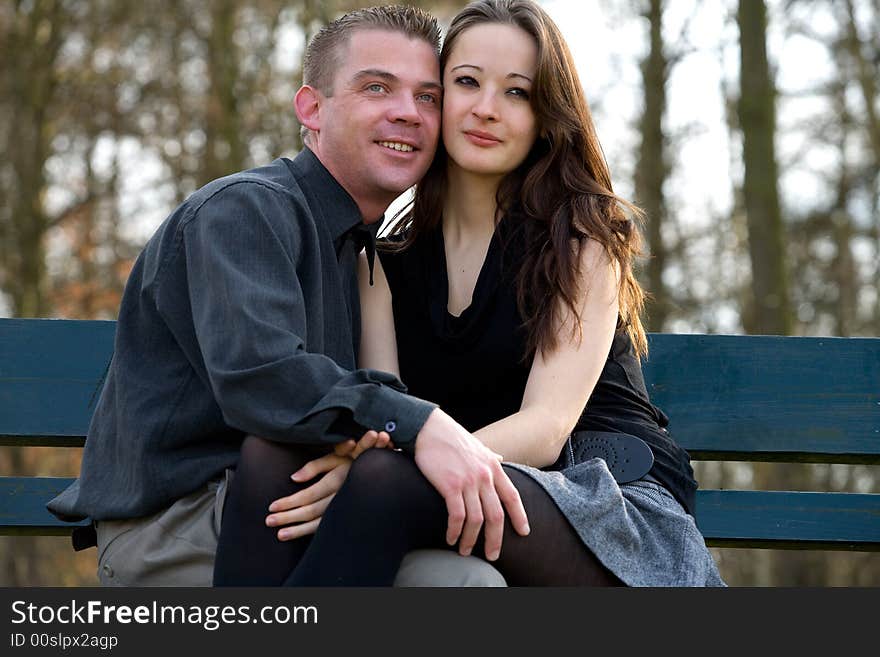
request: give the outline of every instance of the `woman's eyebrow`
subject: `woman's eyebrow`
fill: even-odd
[[[480,72],[483,72],[483,68],[477,65],[467,64],[460,64],[449,70],[451,71],[455,71],[462,68],[468,68],[473,69]],[[531,78],[521,73],[512,72],[507,74],[506,78],[521,78],[529,82],[533,82]]]

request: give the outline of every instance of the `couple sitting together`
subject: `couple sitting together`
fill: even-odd
[[[95,521],[74,536],[80,547],[98,544],[100,580],[107,585],[325,586],[445,585],[724,586],[693,517],[696,484],[687,454],[666,430],[668,418],[649,401],[639,365],[648,348],[640,314],[645,296],[632,271],[639,250],[638,209],[615,195],[573,59],[556,25],[532,0],[478,0],[456,15],[442,45],[436,19],[412,7],[377,7],[351,12],[321,30],[309,43],[295,106],[306,144],[300,155],[214,181],[194,193],[159,227],[131,271],[119,312],[115,350],[88,434],[80,478],[48,505],[58,517]],[[376,233],[390,203],[415,184],[415,196],[377,246]]]

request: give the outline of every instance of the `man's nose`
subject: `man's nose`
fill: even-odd
[[[389,117],[392,122],[403,122],[413,124],[417,124],[421,123],[421,115],[416,100],[411,94],[401,93],[396,96],[395,101],[391,109],[391,116]]]

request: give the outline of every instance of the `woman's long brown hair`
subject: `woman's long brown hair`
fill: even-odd
[[[647,341],[640,317],[646,296],[633,273],[634,260],[641,252],[641,238],[635,221],[641,218],[641,211],[613,193],[610,175],[570,51],[557,27],[543,9],[530,0],[479,0],[468,5],[454,18],[443,45],[440,64],[443,71],[460,33],[478,24],[499,23],[517,26],[532,36],[538,47],[537,73],[530,96],[541,134],[523,163],[503,179],[497,192],[498,219],[512,212],[525,216],[519,227],[525,232],[526,251],[517,275],[517,302],[526,328],[528,351],[552,352],[559,342],[556,327],[560,325],[564,308],[576,319],[573,330],[581,326],[578,305],[580,252],[589,238],[599,242],[620,272],[618,329],[627,331],[637,354],[647,355]],[[440,225],[447,184],[447,155],[441,143],[430,169],[417,187],[412,204],[400,212],[390,234],[406,233],[406,240],[385,248],[405,249],[424,233]]]

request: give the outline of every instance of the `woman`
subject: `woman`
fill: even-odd
[[[637,357],[648,352],[640,315],[644,295],[631,270],[640,245],[637,229],[625,211],[638,212],[613,194],[609,174],[569,52],[556,26],[541,8],[529,0],[481,0],[468,6],[453,20],[441,54],[444,89],[442,146],[408,213],[395,226],[373,286],[362,281],[363,333],[362,366],[399,372],[411,394],[434,401],[505,460],[504,467],[521,494],[532,532],[523,538],[506,526],[501,553],[488,555],[511,585],[724,585],[692,517],[696,486],[687,454],[666,434],[667,417],[649,402]],[[345,482],[320,520],[320,527],[288,584],[388,585],[408,550],[442,546],[447,515],[442,499],[404,454],[373,448],[354,462]],[[482,552],[478,536],[461,536],[459,553]],[[646,460],[633,464],[614,463],[615,450]]]

